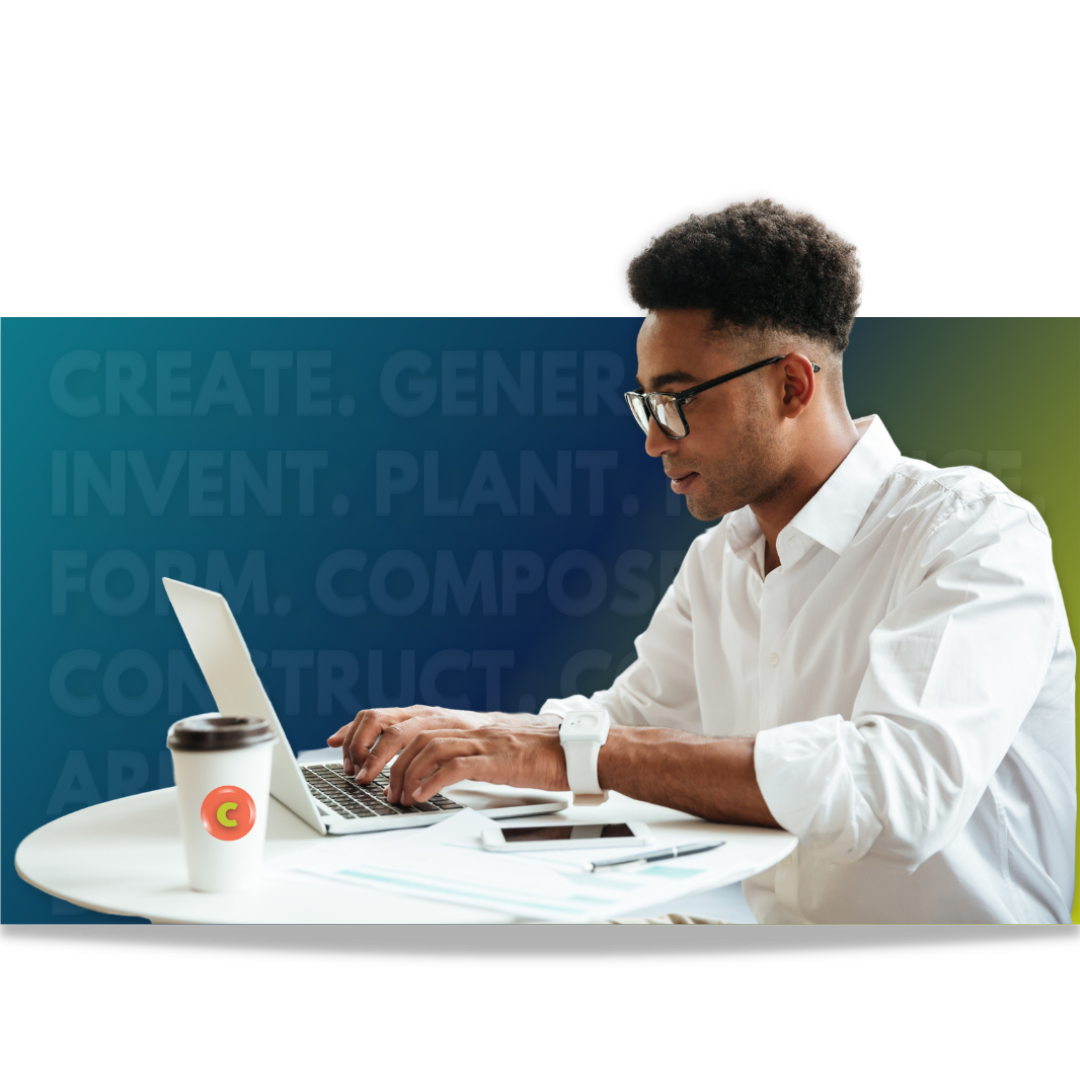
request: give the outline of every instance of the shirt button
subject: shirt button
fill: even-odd
[[[775,667],[779,664],[780,659],[778,655],[774,652],[769,654],[767,661],[770,666]]]
[[[787,866],[791,865],[792,861],[792,856],[788,855],[783,861],[783,866]]]

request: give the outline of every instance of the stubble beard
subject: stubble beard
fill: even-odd
[[[781,497],[794,483],[794,478],[784,466],[779,440],[771,434],[763,416],[748,416],[736,444],[740,448],[737,457],[729,457],[696,470],[702,483],[703,492],[685,495],[688,510],[695,519],[706,521],[716,520],[747,505],[765,505]]]
[[[708,473],[698,471],[704,490],[698,494],[686,494],[687,507],[692,516],[699,520],[707,521],[716,520],[749,504],[758,504],[775,496],[783,485],[775,480],[761,474],[763,470],[756,468],[740,468],[741,463],[723,462],[711,468]]]

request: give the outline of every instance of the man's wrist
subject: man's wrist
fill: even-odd
[[[597,775],[600,786],[604,791],[619,790],[618,780],[621,755],[625,752],[625,739],[626,731],[613,723],[609,731],[607,741],[601,746],[597,762]]]
[[[573,792],[575,805],[595,805],[607,800],[607,793],[599,784],[597,764],[600,750],[607,739],[611,724],[610,717],[603,708],[589,708],[569,711],[559,726],[559,738],[563,753],[569,789]]]

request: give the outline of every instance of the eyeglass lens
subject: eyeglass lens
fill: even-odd
[[[675,401],[667,397],[660,396],[649,399],[658,424],[666,434],[677,438],[686,434],[685,426],[682,419]]]
[[[647,434],[650,417],[647,407],[643,398],[635,394],[627,394],[626,398],[636,421],[643,431]]]
[[[677,438],[687,433],[676,403],[672,399],[658,395],[648,399],[648,405],[644,396],[634,395],[627,395],[633,415],[642,429],[647,435],[650,417],[650,407],[659,427],[669,436]]]

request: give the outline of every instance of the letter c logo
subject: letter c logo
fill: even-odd
[[[205,798],[201,806],[201,819],[204,827],[211,836],[220,840],[229,841],[241,839],[251,831],[256,819],[256,810],[254,800],[243,788],[225,785],[214,789]]]

